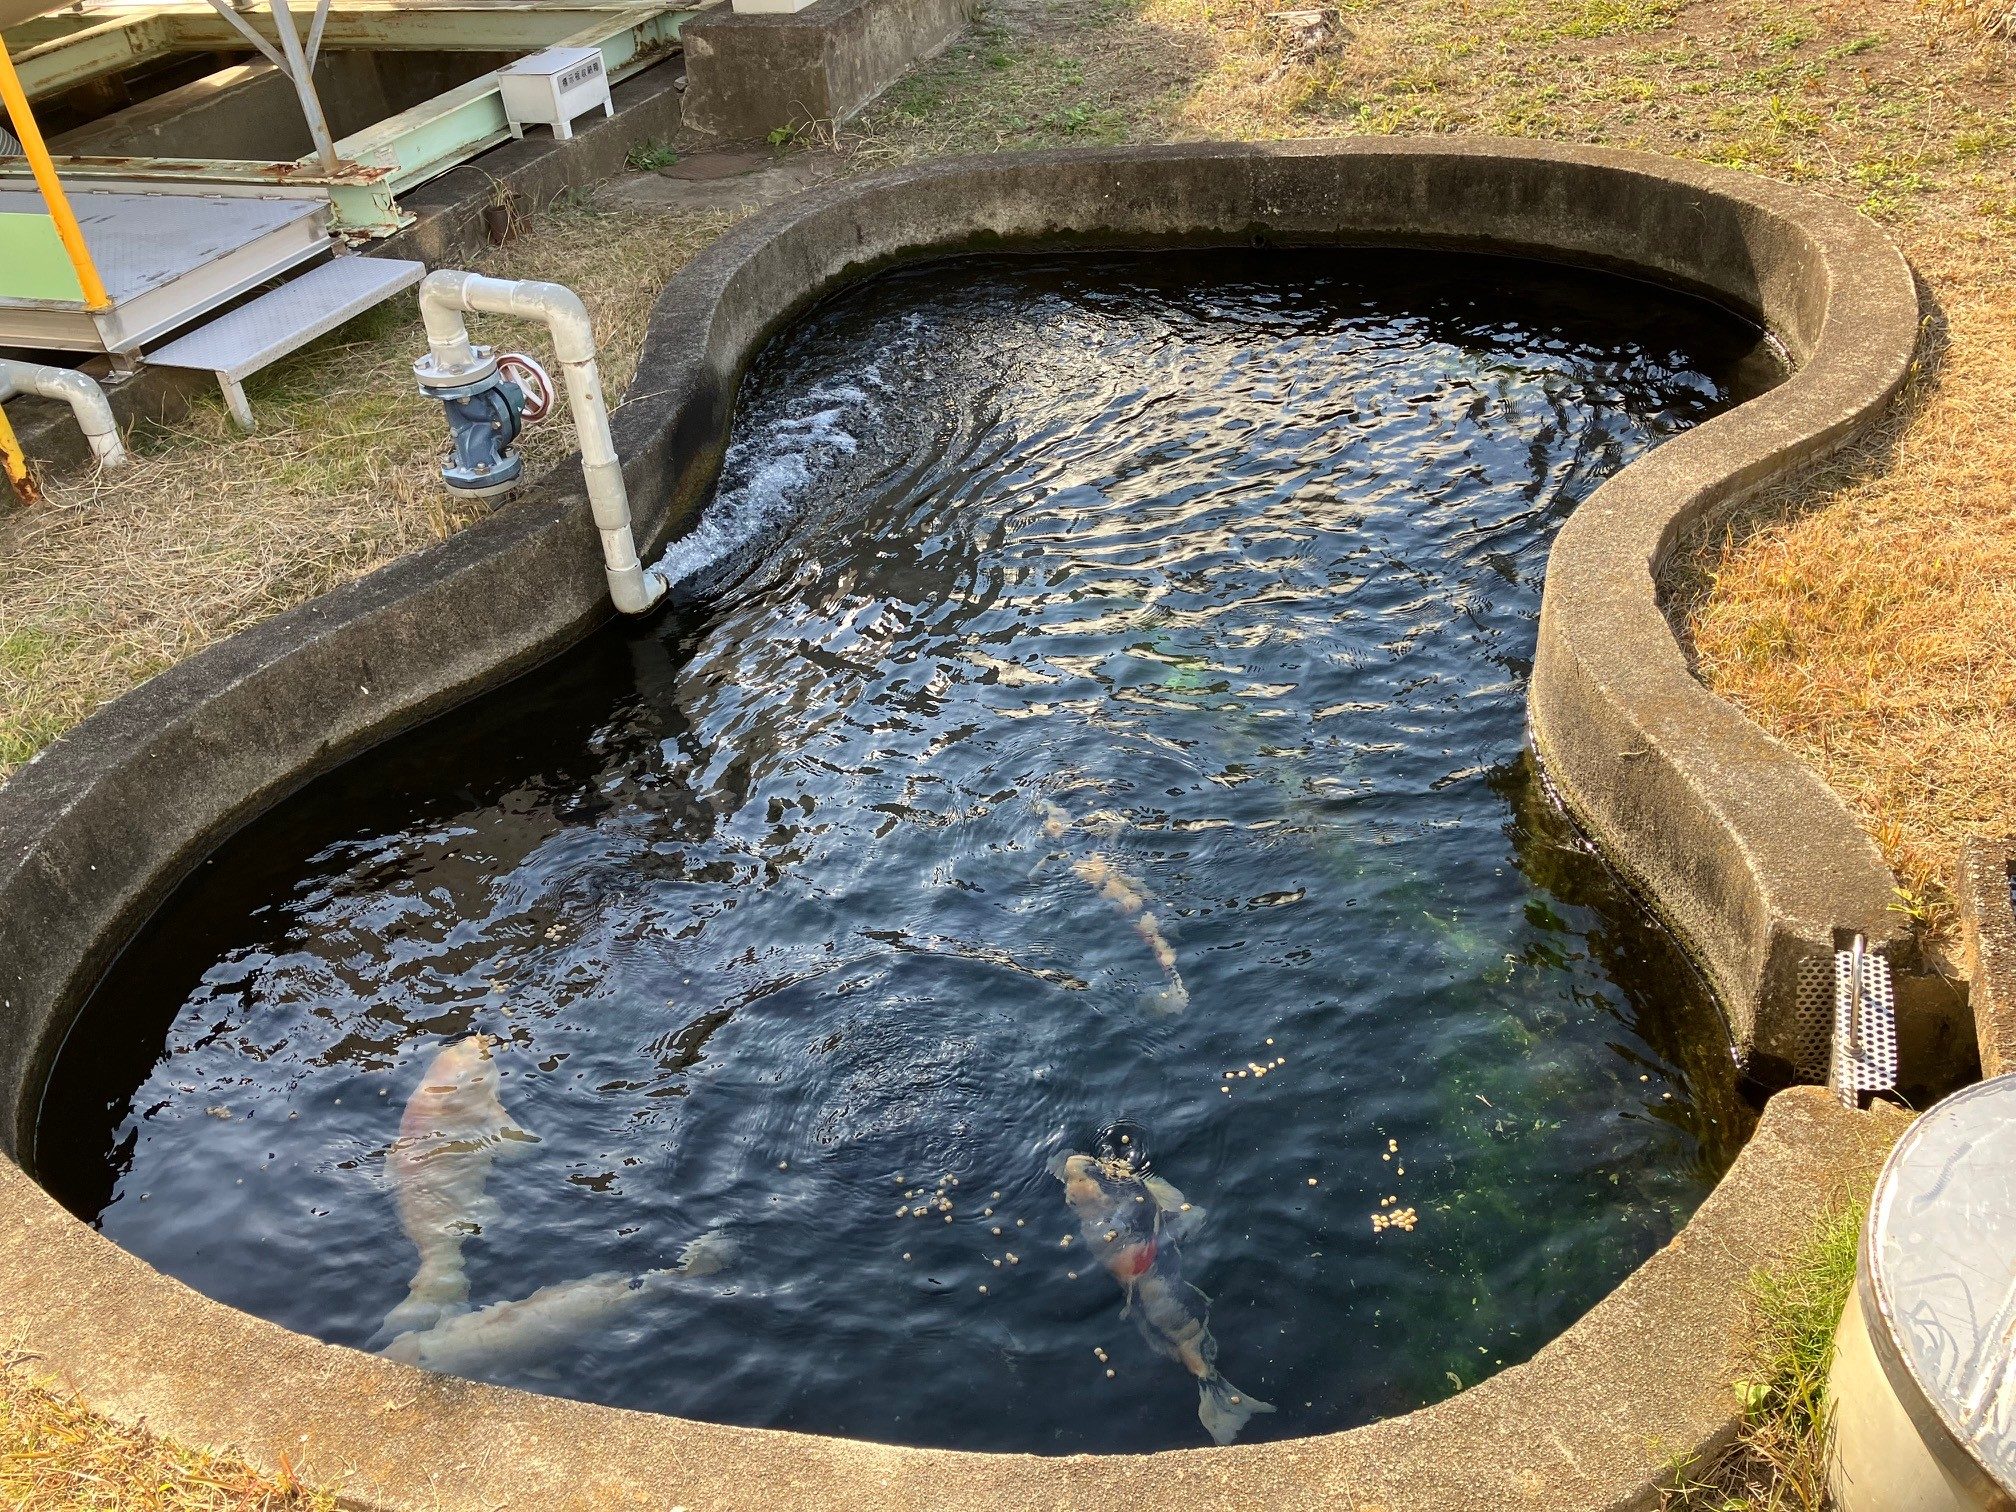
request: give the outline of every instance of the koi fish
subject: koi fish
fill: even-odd
[[[420,1258],[406,1298],[391,1310],[373,1343],[425,1328],[467,1309],[469,1283],[462,1256],[464,1239],[496,1219],[496,1207],[485,1188],[495,1159],[525,1151],[537,1138],[515,1122],[500,1101],[491,1037],[478,1034],[450,1043],[437,1053],[405,1108],[398,1137],[385,1158],[401,1223]]]
[[[1115,866],[1103,853],[1097,853],[1072,861],[1071,872],[1113,905],[1129,922],[1164,974],[1165,987],[1154,995],[1153,1004],[1166,1013],[1182,1012],[1189,1004],[1189,994],[1177,968],[1176,955],[1162,932],[1143,885]],[[1042,821],[1042,834],[1049,839],[1059,839],[1074,826],[1070,816],[1058,806],[1040,798],[1032,805]]]
[[[1238,1390],[1216,1369],[1217,1344],[1208,1327],[1209,1297],[1182,1280],[1177,1240],[1201,1221],[1203,1210],[1185,1201],[1181,1192],[1163,1179],[1140,1172],[1125,1161],[1072,1152],[1053,1159],[1049,1172],[1063,1183],[1065,1198],[1094,1254],[1127,1294],[1126,1310],[1151,1349],[1183,1365],[1199,1382],[1199,1419],[1217,1445],[1230,1445],[1253,1414],[1275,1412],[1275,1407]]]
[[[708,1233],[687,1246],[677,1267],[650,1270],[636,1276],[613,1271],[543,1287],[525,1297],[447,1316],[429,1328],[401,1333],[380,1351],[385,1357],[446,1374],[475,1378],[540,1365],[555,1354],[577,1345],[583,1335],[605,1326],[643,1300],[671,1291],[681,1282],[717,1273],[732,1263],[736,1247],[725,1236]]]

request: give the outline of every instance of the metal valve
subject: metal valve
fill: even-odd
[[[442,403],[452,447],[440,470],[445,486],[465,496],[480,497],[508,491],[522,478],[523,460],[513,446],[525,425],[542,419],[552,408],[555,388],[539,362],[521,353],[496,355],[490,347],[472,346],[470,363],[451,371],[438,367],[430,354],[413,365],[421,393]]]

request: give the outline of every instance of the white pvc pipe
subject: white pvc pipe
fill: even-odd
[[[462,314],[466,311],[516,316],[544,322],[551,335],[574,422],[592,512],[601,538],[606,574],[614,607],[626,614],[644,614],[664,596],[668,585],[661,573],[644,568],[638,557],[620,461],[616,454],[601,386],[591,323],[584,305],[571,290],[555,282],[503,280],[441,269],[428,275],[419,286],[419,303],[435,372],[446,377],[478,366]]]
[[[0,403],[21,393],[63,402],[70,406],[98,462],[107,469],[123,466],[128,459],[113,413],[101,388],[91,377],[75,370],[0,358]]]

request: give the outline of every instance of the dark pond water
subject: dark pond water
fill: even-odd
[[[1521,741],[1542,574],[1555,527],[1607,473],[1779,376],[1756,331],[1703,304],[1638,284],[1489,257],[1308,251],[967,260],[885,275],[826,305],[773,346],[749,379],[718,501],[677,555],[697,601],[646,625],[603,634],[533,676],[346,766],[224,846],[130,948],[89,1006],[50,1083],[36,1154],[40,1176],[111,1238],[212,1295],[307,1333],[362,1346],[403,1296],[414,1266],[387,1170],[403,1107],[441,1046],[474,1030],[496,1036],[502,1105],[540,1140],[494,1168],[463,1254],[475,1307],[597,1274],[668,1267],[697,1234],[731,1236],[736,1263],[561,1319],[491,1375],[535,1388],[707,1419],[978,1449],[1124,1451],[1202,1444],[1196,1381],[1141,1338],[1048,1165],[1118,1124],[1204,1216],[1156,1260],[1206,1292],[1223,1375],[1273,1406],[1246,1440],[1330,1431],[1428,1403],[1534,1352],[1676,1231],[1748,1132],[1723,1029],[1690,967],[1544,799]]]

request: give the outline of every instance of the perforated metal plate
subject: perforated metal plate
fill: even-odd
[[[1800,962],[1794,1006],[1794,1056],[1799,1075],[1814,1082],[1824,1082],[1829,1076],[1836,1012],[1835,964],[1829,957],[1815,956]]]
[[[1894,1000],[1889,963],[1882,957],[1865,951],[1860,957],[1861,991],[1858,1006],[1855,990],[1855,952],[1841,951],[1835,957],[1835,1009],[1829,1085],[1843,1105],[1856,1106],[1870,1094],[1892,1090],[1896,1084],[1897,1058]]]

